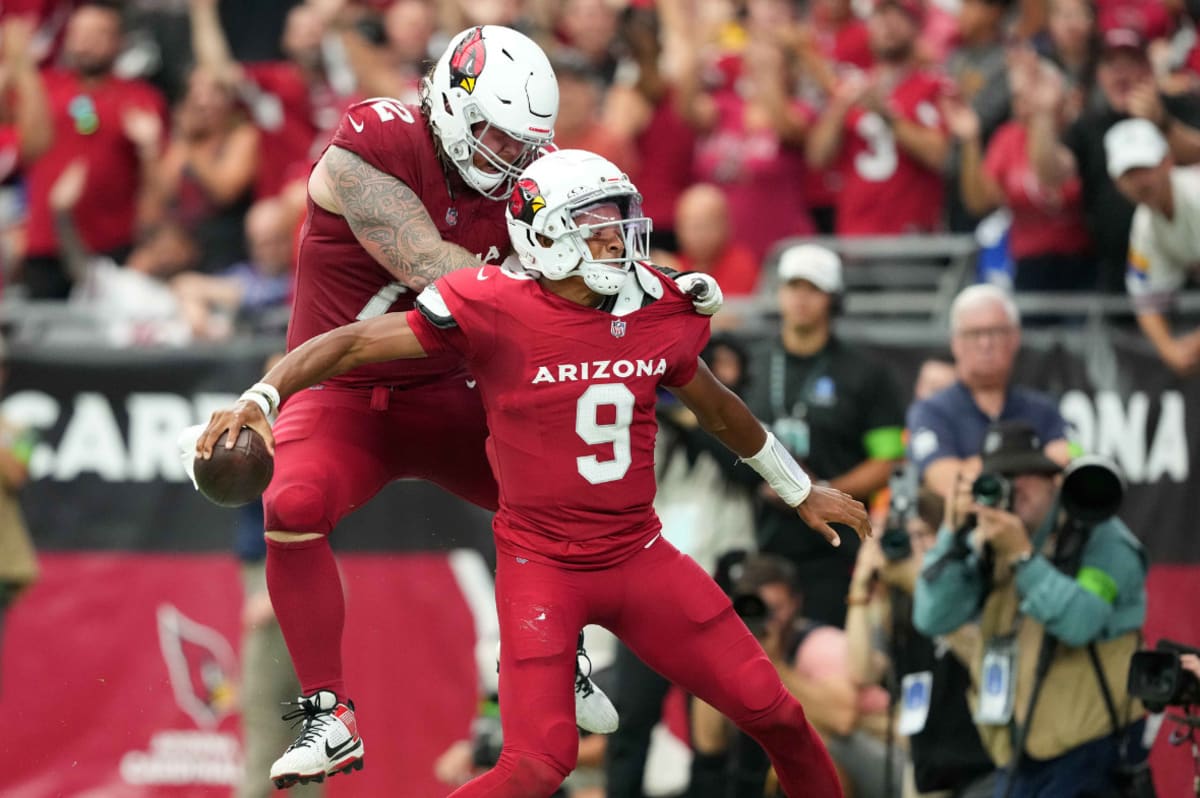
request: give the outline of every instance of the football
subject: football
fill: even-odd
[[[260,496],[269,484],[273,475],[273,460],[262,437],[252,429],[245,427],[240,430],[235,445],[231,450],[226,448],[227,432],[221,435],[214,447],[210,459],[204,459],[197,456],[194,461],[195,480],[201,493],[212,502],[223,507],[237,507],[247,504]]]

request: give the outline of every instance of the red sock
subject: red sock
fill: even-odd
[[[284,543],[267,538],[266,579],[270,597],[304,695],[310,695],[319,690],[331,690],[342,702],[346,699],[341,656],[341,647],[345,616],[344,595],[335,559],[327,536],[295,543]]]

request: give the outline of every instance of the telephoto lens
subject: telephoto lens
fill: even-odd
[[[1006,510],[1009,508],[1012,492],[1011,482],[1005,477],[999,474],[986,472],[981,474],[974,480],[971,490],[974,501],[978,504],[983,506]]]

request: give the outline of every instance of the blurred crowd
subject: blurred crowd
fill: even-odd
[[[73,302],[105,316],[114,343],[173,343],[226,338],[241,323],[286,322],[292,245],[304,217],[306,174],[349,103],[375,95],[415,102],[420,80],[451,34],[474,23],[506,24],[530,34],[551,53],[563,97],[556,133],[558,146],[593,149],[626,169],[645,195],[659,261],[715,274],[729,297],[754,293],[772,247],[784,238],[820,233],[855,236],[972,231],[989,214],[1001,218],[1007,277],[1018,291],[1123,291],[1132,201],[1117,190],[1107,168],[1102,136],[1129,115],[1151,121],[1164,132],[1174,165],[1200,161],[1200,57],[1190,4],[1181,0],[632,0],[319,0],[74,2],[70,0],[4,0],[0,104],[0,258],[8,295]]]

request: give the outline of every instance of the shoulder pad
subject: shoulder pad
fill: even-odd
[[[447,329],[457,326],[457,322],[453,317],[443,297],[435,284],[430,284],[419,294],[416,300],[416,307],[427,320],[434,326],[440,329]]]

